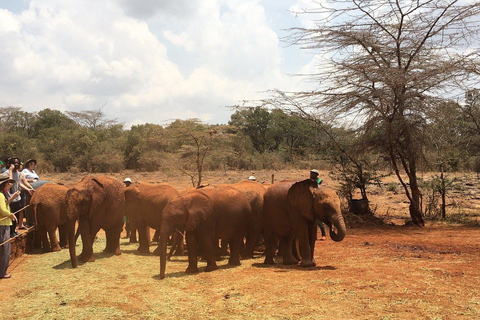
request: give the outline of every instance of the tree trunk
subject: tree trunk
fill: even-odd
[[[444,164],[442,163],[440,167],[441,167],[441,197],[442,201],[441,206],[441,215],[442,219],[446,220],[446,187],[444,173]]]
[[[410,172],[412,173],[409,178],[410,178],[410,184],[411,196],[409,210],[413,223],[419,226],[425,226],[425,223],[423,218],[421,209],[420,204],[420,192],[417,181],[415,171],[413,170]]]

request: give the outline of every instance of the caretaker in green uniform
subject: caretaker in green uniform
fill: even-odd
[[[320,179],[318,170],[314,169],[313,169],[311,170],[310,171],[310,179],[311,179],[316,182],[317,182],[317,185],[320,186],[322,182],[322,179]],[[316,220],[317,224],[321,230],[322,236],[321,240],[326,240],[326,233],[324,223],[318,220]]]
[[[310,170],[310,179],[311,179],[317,182],[318,186],[319,185],[322,183],[322,179],[320,179],[318,170],[314,169]]]

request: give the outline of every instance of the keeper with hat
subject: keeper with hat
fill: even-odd
[[[313,170],[310,170],[310,179],[314,180],[313,181],[317,182],[318,186],[319,185],[322,183],[322,179],[319,176],[319,171],[315,169],[311,169]]]

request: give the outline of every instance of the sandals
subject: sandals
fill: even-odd
[[[4,276],[0,277],[0,278],[5,279],[11,278],[11,274],[5,274]]]

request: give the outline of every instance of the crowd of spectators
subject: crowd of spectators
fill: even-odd
[[[11,278],[7,271],[10,254],[10,244],[9,239],[19,235],[19,230],[25,230],[33,226],[34,223],[31,211],[27,208],[33,192],[48,181],[41,181],[35,170],[37,162],[35,159],[30,159],[25,162],[25,166],[18,157],[10,157],[0,161],[1,170],[0,177],[0,279]]]

